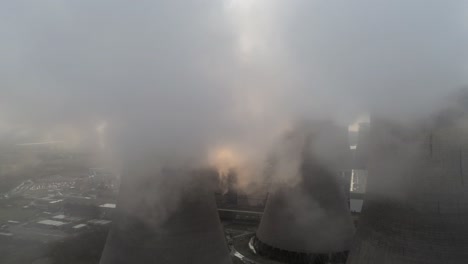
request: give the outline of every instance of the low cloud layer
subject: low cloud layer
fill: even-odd
[[[92,134],[103,121],[108,124],[106,131],[114,138],[113,145],[124,146],[126,150],[157,149],[165,159],[181,158],[185,161],[206,162],[212,150],[232,146],[245,161],[254,156],[263,160],[274,139],[299,119],[331,119],[343,124],[351,123],[362,114],[370,112],[402,117],[434,111],[443,105],[446,95],[466,85],[467,8],[464,1],[355,1],[351,2],[238,0],[222,1],[146,1],[135,3],[124,1],[9,1],[0,8],[0,33],[2,37],[0,71],[0,136],[29,132],[59,140],[65,137],[64,126],[78,134]]]

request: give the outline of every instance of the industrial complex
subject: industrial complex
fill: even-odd
[[[348,136],[347,129],[328,122],[318,122],[301,127],[301,132],[289,135],[287,140],[293,145],[288,153],[300,160],[295,163],[296,181],[273,174],[257,187],[255,192],[246,192],[238,186],[238,176],[235,167],[228,171],[222,185],[217,171],[211,168],[189,169],[156,166],[150,159],[127,163],[125,174],[120,177],[103,168],[60,169],[60,173],[26,178],[1,192],[0,239],[3,263],[74,263],[73,258],[83,262],[76,263],[124,264],[131,263],[269,264],[292,263],[302,264],[417,263],[463,263],[468,257],[465,250],[468,246],[468,204],[466,200],[468,176],[468,138],[464,132],[465,116],[464,109],[445,111],[424,120],[402,122],[374,116],[370,123],[362,123],[354,139]],[[56,162],[48,162],[46,172],[53,171]]]

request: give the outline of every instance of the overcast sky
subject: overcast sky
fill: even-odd
[[[364,113],[385,113],[399,118],[431,111],[442,105],[446,95],[466,85],[467,9],[466,1],[406,0],[379,1],[373,0],[344,1],[316,0],[221,0],[109,1],[62,0],[25,1],[3,1],[0,8],[0,132],[3,136],[38,131],[56,137],[65,137],[65,133],[52,133],[57,127],[87,131],[104,122],[133,145],[150,145],[175,153],[186,152],[189,156],[217,146],[230,145],[248,149],[262,149],[270,144],[271,140],[298,118],[331,118],[342,123],[350,123]]]

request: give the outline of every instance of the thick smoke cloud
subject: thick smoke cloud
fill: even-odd
[[[333,119],[340,123],[349,124],[362,113],[373,112],[399,117],[434,111],[443,104],[443,97],[466,84],[466,4],[462,1],[340,1],[268,1],[264,0],[198,1],[142,1],[135,3],[124,1],[9,1],[2,4],[0,30],[2,37],[0,72],[1,131],[42,131],[45,135],[57,127],[65,127],[88,133],[105,120],[116,144],[122,146],[130,153],[156,150],[166,160],[180,159],[184,162],[205,162],[211,149],[228,146],[238,151],[243,161],[255,157],[262,158],[274,138],[298,119],[305,118]]]
[[[440,106],[442,97],[466,84],[466,4],[461,1],[442,2],[441,1],[356,1],[343,3],[338,1],[296,1],[287,7],[289,11],[284,28],[290,58],[295,64],[294,79],[299,80],[298,86],[310,88],[299,89],[304,99],[318,97],[328,106],[325,110],[336,109],[334,113],[339,116],[347,115],[343,111],[360,111],[391,115],[399,117],[433,111]]]

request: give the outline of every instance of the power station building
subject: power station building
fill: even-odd
[[[165,264],[232,264],[231,259],[217,211],[214,196],[217,172],[208,170],[188,172],[182,169],[159,169],[144,163],[139,165],[137,161],[130,169],[122,181],[120,194],[112,227],[107,240],[101,259],[100,264],[160,263]]]
[[[434,118],[423,121],[399,122],[375,118],[371,119],[370,137],[369,174],[365,200],[355,242],[348,258],[348,264],[378,263],[383,264],[406,264],[413,263],[436,264],[466,263],[468,258],[468,137],[465,126],[465,114],[448,112]]]
[[[349,184],[349,163],[350,157],[347,130],[330,123],[314,123],[303,132],[306,136],[302,148],[301,161],[298,170],[298,183],[288,183],[280,184],[269,196],[263,216],[255,237],[251,241],[257,254],[286,263],[325,263],[342,264],[346,262],[347,252],[350,248],[354,232],[354,228],[348,206]]]
[[[369,134],[370,128],[369,123],[365,122],[359,124],[359,128],[358,132],[356,148],[353,152],[353,166],[352,164],[353,169],[362,170],[366,170],[367,168],[368,155],[369,145]]]

